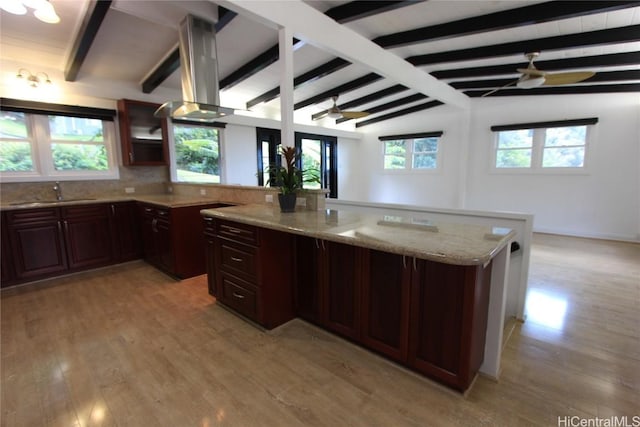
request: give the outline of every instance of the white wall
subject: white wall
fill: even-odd
[[[462,208],[490,211],[514,211],[534,214],[534,230],[572,235],[640,241],[640,94],[605,94],[525,97],[499,97],[473,100],[470,113],[447,106],[438,107],[399,118],[360,128],[365,133],[362,140],[339,146],[340,177],[340,199],[363,201],[411,204],[443,208]],[[490,130],[491,125],[558,120],[598,116],[599,122],[593,129],[586,173],[545,175],[492,173],[490,168],[494,135]],[[443,166],[436,174],[422,173],[399,174],[385,172],[382,168],[382,150],[377,136],[443,130],[442,142]]]

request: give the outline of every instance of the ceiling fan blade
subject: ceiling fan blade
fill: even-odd
[[[543,76],[547,75],[547,73],[541,70],[539,70],[535,68],[519,68],[516,70],[520,73],[532,76]]]
[[[587,71],[589,72],[569,72],[561,73],[545,74],[545,81],[544,85],[559,85],[576,83],[587,79],[595,75],[595,72]]]
[[[366,112],[354,111],[341,111],[342,116],[345,118],[351,119],[355,119],[365,117],[369,115],[371,113]]]
[[[485,93],[480,97],[485,97],[490,95],[498,91],[511,86],[515,85],[519,80],[520,79],[516,80],[515,80],[503,86],[492,90],[486,93]]]

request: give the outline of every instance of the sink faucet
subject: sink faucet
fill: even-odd
[[[62,201],[63,199],[62,190],[59,182],[57,180],[53,189],[56,193],[56,198],[58,201]]]

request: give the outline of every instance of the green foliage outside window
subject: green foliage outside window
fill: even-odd
[[[385,153],[384,158],[384,169],[404,169],[406,166],[406,145],[405,141],[401,140],[392,140],[384,142]]]
[[[29,142],[8,142],[4,141],[0,143],[0,171],[5,172],[20,172],[33,171],[33,162],[31,156],[31,148]]]
[[[220,183],[220,171],[218,130],[206,127],[186,126],[174,125],[174,133],[176,164],[177,174],[178,181],[187,182],[201,182]]]

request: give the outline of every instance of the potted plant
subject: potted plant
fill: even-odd
[[[319,172],[316,170],[302,170],[296,166],[300,156],[295,147],[287,146],[281,146],[280,150],[283,160],[283,164],[279,165],[273,164],[269,166],[268,171],[270,177],[266,184],[267,186],[271,183],[280,188],[280,192],[278,195],[279,204],[282,212],[294,212],[296,204],[297,196],[298,191],[303,189],[304,182],[320,182]]]

